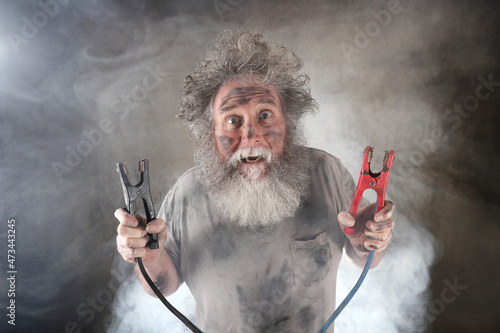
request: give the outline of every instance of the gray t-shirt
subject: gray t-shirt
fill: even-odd
[[[286,220],[276,226],[258,229],[245,228],[222,221],[202,185],[196,179],[196,168],[187,171],[177,182],[168,194],[159,213],[159,217],[165,220],[168,226],[168,238],[165,246],[182,280],[186,282],[196,301],[196,325],[207,333],[234,332],[317,332],[335,309],[336,275],[345,239],[337,221],[337,214],[349,208],[355,188],[353,178],[337,158],[322,151],[308,148],[312,160],[310,196],[296,216]],[[332,324],[328,332],[333,332]]]

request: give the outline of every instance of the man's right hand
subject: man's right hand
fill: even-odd
[[[117,235],[116,239],[118,252],[120,253],[124,260],[135,263],[137,257],[141,257],[144,263],[154,261],[158,255],[162,252],[162,246],[165,242],[167,237],[167,229],[164,221],[160,219],[156,219],[147,224],[144,218],[140,216],[135,217],[126,212],[124,209],[120,208],[115,211],[114,215],[118,220],[120,222],[117,228]],[[152,250],[147,247],[148,238],[147,233],[158,233],[158,242],[160,245],[160,249]]]

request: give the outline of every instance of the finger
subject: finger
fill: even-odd
[[[364,235],[366,240],[381,242],[387,241],[391,236],[392,232],[389,230],[388,230],[381,232],[373,232],[367,229],[365,229]]]
[[[114,215],[120,222],[120,223],[130,227],[136,227],[139,225],[139,221],[125,210],[122,208],[120,208],[115,211]]]
[[[140,248],[145,247],[148,241],[147,237],[136,238],[132,238],[120,236],[117,236],[117,244],[119,247],[126,248]]]
[[[133,262],[134,261],[132,259],[136,260],[134,258],[129,257],[126,252],[123,246],[121,246],[119,240],[119,236],[117,236],[116,239],[117,249],[120,254],[124,260],[131,262]]]
[[[374,217],[374,221],[377,222],[389,219],[391,217],[394,210],[394,204],[390,201],[386,200],[384,203],[384,206],[380,211],[376,212],[375,216]]]
[[[129,227],[122,223],[120,223],[117,228],[117,232],[119,236],[130,238],[140,238],[144,237],[147,233],[145,229],[142,227]]]
[[[159,219],[156,219],[151,221],[147,224],[146,229],[148,233],[159,233],[163,232],[166,228],[165,222],[163,220]]]
[[[125,260],[131,262],[135,262],[135,258],[142,257],[146,256],[147,252],[147,248],[144,247],[140,248],[132,248],[122,247],[118,244],[118,251],[123,258]]]
[[[376,252],[380,252],[386,249],[392,237],[392,233],[389,233],[389,237],[386,240],[382,241],[377,241],[366,239],[365,239],[364,243],[363,243],[366,249],[375,251]]]
[[[383,220],[379,222],[375,222],[374,220],[370,220],[365,223],[365,227],[370,231],[375,233],[393,229],[395,225],[394,221],[391,217],[386,220]]]
[[[343,211],[339,213],[337,217],[339,223],[342,229],[348,227],[353,227],[355,223],[355,219],[353,217],[350,213],[346,211]]]

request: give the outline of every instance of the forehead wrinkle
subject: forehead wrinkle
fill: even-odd
[[[226,112],[234,108],[238,105],[244,104],[248,103],[251,99],[259,98],[258,103],[265,104],[272,104],[276,105],[271,90],[265,88],[250,86],[252,87],[238,87],[231,89],[227,95],[223,98],[218,110],[222,113]],[[234,104],[229,104],[231,103],[236,103]],[[231,105],[225,106],[227,104]]]
[[[235,106],[237,105],[231,104],[233,105],[229,105],[225,107],[222,107],[222,104],[221,107],[219,109],[219,113],[223,114],[224,113],[229,111],[237,107]]]
[[[258,104],[265,104],[276,105],[276,101],[275,103],[273,96],[270,96],[262,98],[257,101]]]

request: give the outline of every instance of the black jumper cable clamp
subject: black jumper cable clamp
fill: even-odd
[[[119,173],[128,213],[135,217],[135,202],[139,199],[143,200],[147,223],[148,223],[156,218],[149,184],[149,174],[148,159],[139,161],[140,181],[136,185],[132,185],[128,177],[129,174],[125,163],[117,163],[117,170]],[[149,241],[147,246],[151,249],[159,249],[157,234],[148,234]]]
[[[139,199],[143,200],[147,223],[148,223],[156,218],[150,189],[148,160],[144,159],[139,161],[140,180],[138,184],[134,185],[131,184],[128,177],[128,171],[124,162],[122,162],[117,164],[117,170],[120,175],[121,182],[128,213],[135,216],[135,202]],[[169,310],[193,332],[198,333],[202,333],[202,331],[197,327],[187,318],[173,306],[168,302],[161,292],[156,286],[147,273],[143,264],[142,258],[138,257],[136,260],[139,266],[142,275],[150,287],[156,295]],[[150,249],[155,250],[159,248],[158,238],[158,234],[148,234],[148,243],[147,245]]]

